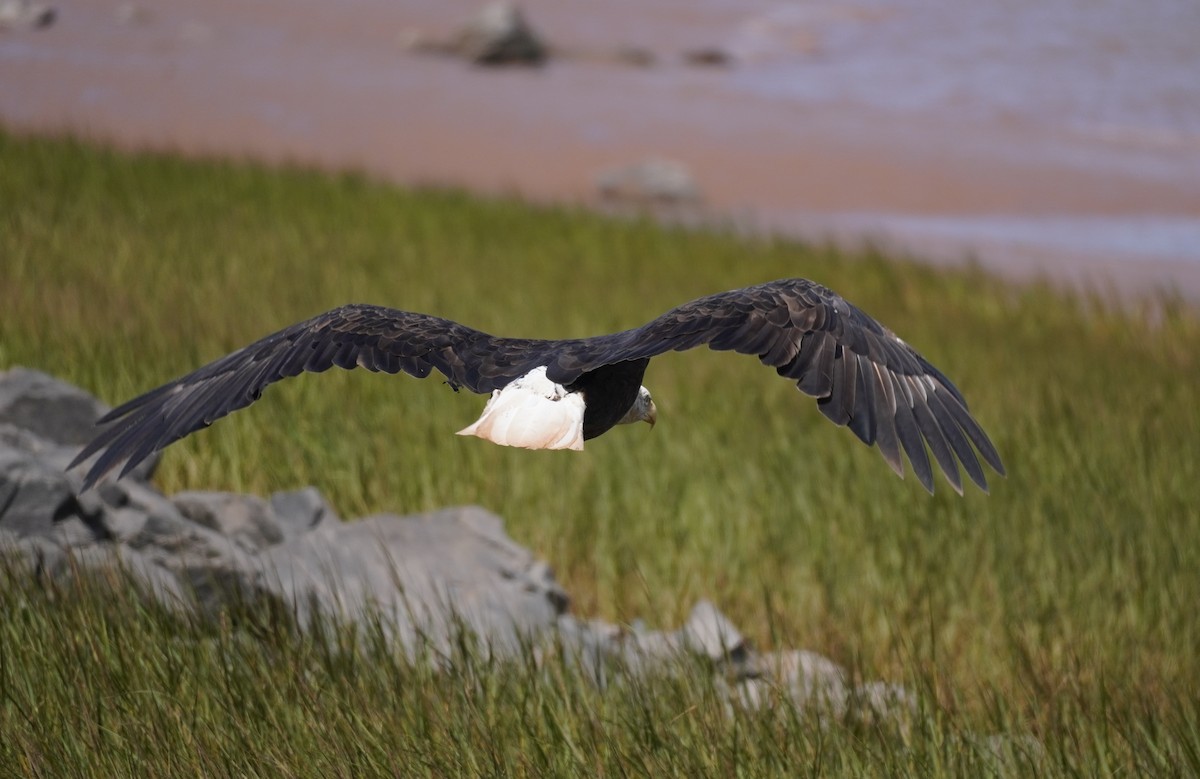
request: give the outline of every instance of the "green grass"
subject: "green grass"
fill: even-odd
[[[434,675],[377,647],[341,654],[268,622],[244,615],[217,626],[192,625],[86,589],[49,593],[9,575],[0,597],[0,772],[45,775],[529,775],[979,775],[984,769],[972,733],[1032,734],[1046,743],[1045,761],[1013,773],[1077,776],[1200,774],[1200,402],[1200,316],[1168,298],[1118,309],[1091,295],[1068,296],[1041,285],[1014,286],[974,270],[937,271],[894,259],[631,221],[444,192],[410,192],[358,177],[121,154],[72,142],[0,138],[0,364],[44,369],[117,403],[287,324],[351,300],[440,314],[501,335],[573,337],[631,327],[697,295],[796,274],[826,283],[893,328],[956,381],[1007,462],[1009,477],[959,499],[942,481],[936,497],[892,475],[881,457],[823,419],[811,402],[750,358],[699,351],[656,359],[646,377],[661,412],[658,428],[617,429],[578,454],[513,451],[452,435],[476,417],[483,400],[433,381],[337,371],[272,387],[260,403],[169,449],[156,480],[163,489],[231,489],[263,493],[315,483],[345,518],[476,502],[502,515],[512,536],[551,562],[581,615],[677,627],[697,598],[711,597],[758,646],[822,651],[862,676],[901,683],[922,694],[922,711],[902,734],[849,721],[821,728],[789,711],[728,717],[704,669],[599,694],[567,667],[544,670],[465,657],[454,672]]]

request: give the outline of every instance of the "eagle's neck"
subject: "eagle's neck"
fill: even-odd
[[[638,401],[642,381],[649,358],[615,363],[604,366],[583,375],[566,388],[570,391],[581,393],[585,401],[586,409],[583,421],[583,439],[589,440],[606,432],[624,419]]]

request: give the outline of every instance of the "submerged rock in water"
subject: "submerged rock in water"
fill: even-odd
[[[54,23],[57,17],[57,12],[54,7],[34,0],[0,0],[0,30],[38,29],[47,27]]]
[[[691,204],[701,201],[701,193],[690,170],[681,162],[660,158],[649,158],[633,164],[605,170],[598,174],[595,181],[596,188],[601,197],[608,200],[645,205]]]
[[[513,4],[506,2],[491,2],[480,9],[460,30],[454,42],[457,52],[475,64],[489,66],[516,65],[538,66],[542,64],[548,56],[548,48],[539,35],[535,33],[519,9]]]

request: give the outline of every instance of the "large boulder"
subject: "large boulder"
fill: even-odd
[[[76,514],[78,509],[75,493],[64,473],[36,456],[11,448],[0,448],[0,528],[22,535],[49,535],[55,532],[58,523]]]
[[[272,514],[269,502],[260,497],[229,492],[186,491],[174,494],[170,500],[186,519],[214,531],[231,540],[244,551],[253,553],[284,541],[284,534]]]
[[[66,546],[77,546],[108,538],[103,525],[101,508],[93,499],[80,499],[76,492],[74,480],[62,470],[61,464],[37,451],[44,442],[34,435],[5,424],[0,431],[0,528],[22,536],[43,536]],[[26,446],[32,441],[39,442],[31,449]]]
[[[31,432],[43,440],[62,445],[74,444],[78,448],[89,441],[96,431],[95,421],[109,409],[93,396],[78,388],[38,371],[16,367],[0,373],[0,424],[7,424]]]
[[[187,491],[174,494],[169,500],[188,520],[215,531],[232,540],[245,551],[253,553],[301,536],[320,527],[335,527],[341,524],[334,511],[314,487],[279,492],[266,499],[256,496],[229,492]]]
[[[358,623],[380,620],[406,652],[449,653],[464,631],[476,635],[489,650],[510,656],[532,639],[552,628],[569,601],[547,566],[504,534],[502,518],[475,506],[404,517],[386,514],[338,525],[327,525],[262,553],[260,587],[290,604],[302,625],[310,624],[319,614]]]
[[[64,470],[79,452],[100,430],[96,425],[97,420],[111,408],[83,390],[39,371],[18,367],[0,372],[0,448],[17,449],[34,455],[60,470]],[[142,481],[149,480],[159,460],[159,454],[153,454],[134,468],[126,478]],[[82,474],[91,459],[67,474],[77,490],[82,483]]]
[[[102,494],[107,509],[104,514],[104,527],[114,541],[138,552],[150,562],[173,574],[189,587],[204,613],[217,613],[231,600],[253,595],[258,567],[253,556],[236,539],[190,519],[169,499],[150,486],[134,481],[123,480],[103,485]]]
[[[321,527],[341,525],[341,521],[333,509],[315,487],[309,486],[298,490],[282,491],[273,494],[269,499],[270,509],[284,538],[291,539]]]
[[[155,602],[166,610],[182,613],[193,613],[195,602],[192,590],[184,585],[177,576],[145,555],[127,546],[116,544],[96,544],[73,550],[69,553],[46,558],[40,573],[61,583],[68,582],[78,577],[86,577],[89,582],[101,582],[109,587],[118,588],[128,583],[133,585],[147,599]]]

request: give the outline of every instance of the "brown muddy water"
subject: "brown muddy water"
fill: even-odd
[[[744,226],[851,244],[866,240],[947,263],[971,257],[1005,273],[1104,284],[1137,293],[1166,287],[1200,300],[1200,2],[1181,0],[903,0],[768,2],[764,0],[530,0],[522,5],[535,27],[554,43],[575,51],[602,52],[633,45],[654,53],[656,65],[640,68],[588,58],[554,61],[539,70],[488,71],[453,60],[414,54],[402,45],[415,31],[444,36],[477,4],[426,0],[146,0],[61,0],[56,23],[43,30],[0,30],[0,123],[25,132],[74,132],[123,145],[359,169],[403,183],[438,183],[547,201],[594,202],[596,173],[650,156],[675,159],[689,166],[704,196],[703,215]],[[718,47],[732,56],[729,67],[689,67],[682,54],[699,47]]]

